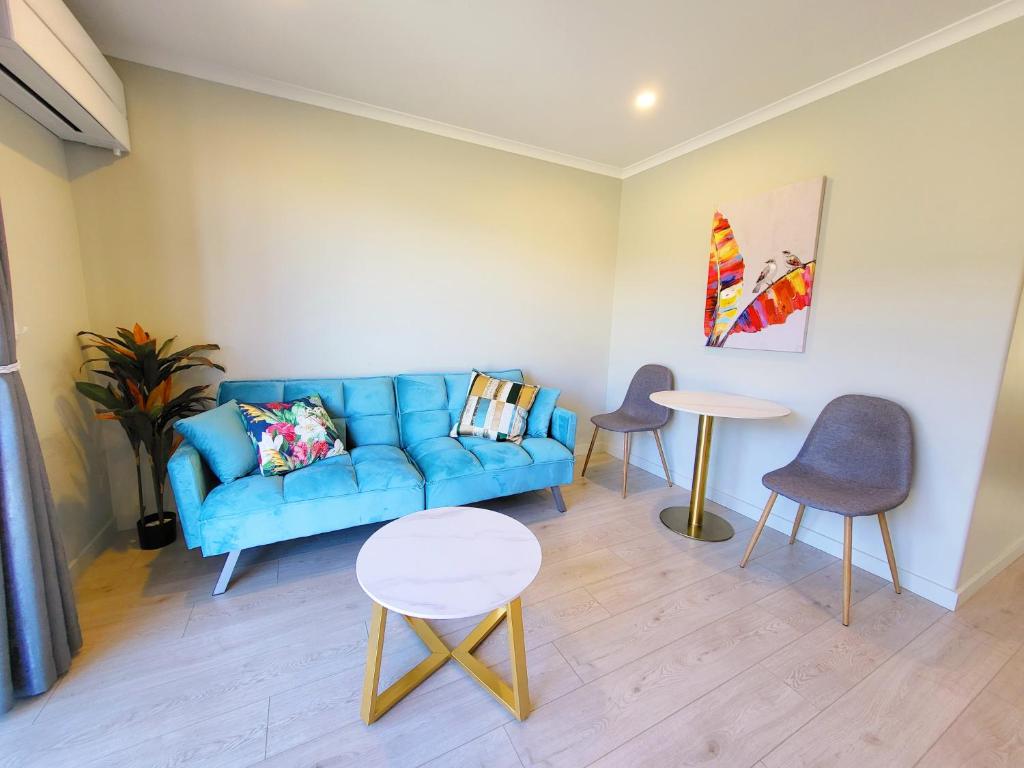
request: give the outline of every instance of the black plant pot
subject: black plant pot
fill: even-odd
[[[170,512],[164,512],[162,526],[159,521],[159,515],[155,513],[146,515],[143,521],[136,521],[140,548],[144,550],[152,550],[161,548],[176,541],[177,535],[177,519],[175,514]]]

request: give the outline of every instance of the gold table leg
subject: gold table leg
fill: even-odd
[[[732,526],[723,518],[704,509],[713,420],[713,416],[701,414],[699,418],[691,491],[691,498],[689,507],[679,506],[668,507],[662,510],[660,518],[664,525],[675,532],[687,537],[703,541],[722,541],[730,539],[734,534]]]
[[[429,655],[383,692],[378,692],[384,634],[386,623],[387,609],[374,602],[361,707],[361,717],[366,724],[372,724],[428,678],[450,659],[459,664],[519,720],[523,720],[530,714],[530,704],[521,605],[521,600],[517,598],[504,606],[493,611],[479,623],[461,643],[450,650],[423,619],[403,616],[430,651]],[[508,621],[509,646],[512,671],[511,685],[472,655],[482,642],[503,622]]]

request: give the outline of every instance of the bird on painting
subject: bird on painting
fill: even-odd
[[[782,253],[787,266],[794,269],[801,268],[805,265],[800,258],[788,250],[783,250]]]
[[[757,280],[753,289],[753,293],[757,294],[764,290],[772,281],[772,278],[778,268],[774,258],[769,258],[766,262],[764,267],[758,276]]]

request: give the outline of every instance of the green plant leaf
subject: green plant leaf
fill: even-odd
[[[75,384],[76,388],[81,394],[89,399],[102,405],[106,408],[115,411],[123,409],[125,406],[124,402],[110,389],[90,382],[76,381]]]
[[[198,356],[191,356],[178,361],[174,361],[168,370],[168,374],[174,373],[196,367],[208,367],[224,371],[224,367],[207,358]]]
[[[163,342],[160,347],[157,351],[157,357],[161,359],[163,355],[171,345],[177,338],[177,336],[172,336]]]

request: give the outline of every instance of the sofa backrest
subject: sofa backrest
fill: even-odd
[[[227,380],[221,383],[218,392],[218,404],[234,399],[240,402],[260,403],[292,400],[312,394],[318,394],[332,420],[342,433],[346,447],[369,445],[400,445],[394,382],[390,376],[359,378],[323,379]]]
[[[397,395],[398,413],[402,447],[408,448],[426,439],[447,436],[464,407],[468,393],[470,372],[440,374],[402,374],[395,377],[395,390]],[[523,382],[523,375],[521,369],[486,372],[495,377]]]

